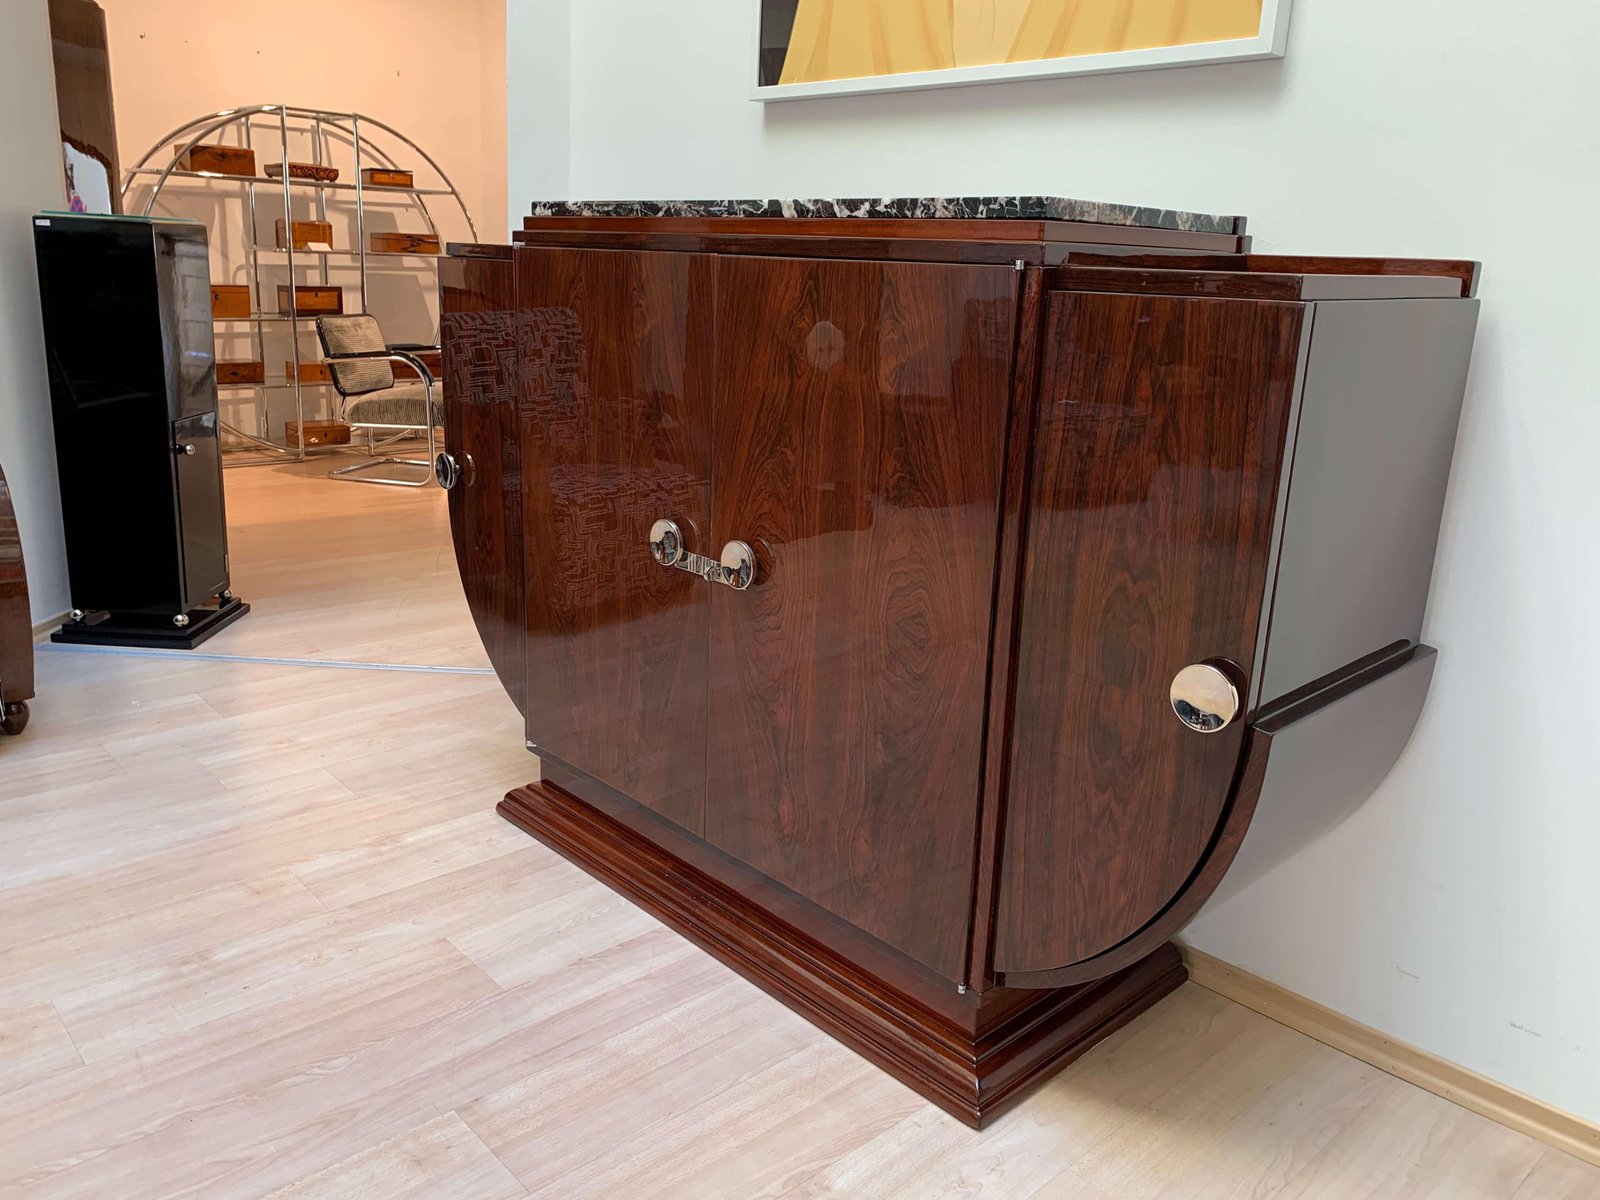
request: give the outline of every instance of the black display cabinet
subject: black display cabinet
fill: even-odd
[[[230,591],[219,434],[207,232],[195,222],[160,219],[40,214],[34,228],[74,617],[52,639],[60,642],[192,648],[249,610]]]

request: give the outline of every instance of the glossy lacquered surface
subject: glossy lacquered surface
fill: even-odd
[[[658,517],[677,521],[694,552],[707,553],[713,543],[710,529],[711,403],[714,360],[715,260],[705,256],[537,249],[516,252],[515,267],[519,305],[520,421],[526,568],[527,732],[538,750],[572,764],[698,835],[705,829],[708,585],[683,572],[660,567],[649,552],[649,532]]]
[[[1179,891],[1212,838],[1240,761],[1243,725],[1199,734],[1171,710],[1171,681],[1190,663],[1229,662],[1242,687],[1253,669],[1285,446],[1299,364],[1304,308],[1299,305],[1155,296],[1058,293],[1048,307],[1022,598],[1019,663],[994,965],[997,973],[1043,971],[1091,958],[1139,930]]]
[[[225,520],[215,419],[217,405],[206,230],[189,222],[52,216],[33,219],[73,607],[168,618],[194,610],[227,586]],[[180,452],[193,443],[195,455]]]
[[[1315,315],[1329,305],[1470,331],[1462,264],[1348,259],[1296,274],[1286,260],[1184,270],[1061,241],[1015,243],[866,221],[842,237],[815,222],[728,223],[636,220],[611,231],[574,218],[522,233],[517,249],[464,249],[459,271],[513,260],[515,405],[498,375],[483,423],[464,413],[449,433],[452,452],[503,449],[496,482],[474,502],[471,461],[450,501],[468,594],[497,666],[507,661],[521,620],[526,718],[543,780],[506,796],[501,812],[937,1103],[977,1123],[1175,982],[1167,942],[1218,887],[1261,803],[1287,812],[1301,793],[1331,812],[1386,772],[1415,719],[1430,666],[1405,666],[1420,615],[1421,560],[1444,483],[1434,449],[1450,439],[1466,344],[1355,370],[1362,349],[1335,338],[1317,367]],[[1373,411],[1421,431],[1382,460],[1416,485],[1407,530],[1379,557],[1400,582],[1351,599],[1365,615],[1337,627],[1383,636],[1310,691],[1264,705],[1259,685],[1274,628],[1347,649],[1361,638],[1317,634],[1318,601],[1274,607],[1279,571],[1359,522],[1331,459],[1350,458]],[[1364,408],[1321,386],[1326,420],[1299,424],[1319,368],[1368,396]],[[1302,509],[1337,508],[1290,553],[1281,540],[1297,495]],[[505,505],[477,510],[521,469],[521,556]],[[447,272],[446,312],[479,304]],[[752,567],[730,575],[726,547],[749,546]],[[1298,769],[1333,779],[1322,792],[1295,785]]]
[[[517,286],[525,313],[521,387],[526,516],[528,737],[541,752],[578,768],[952,980],[964,977],[1006,406],[1013,335],[1016,273],[1007,267],[867,263],[538,249],[517,252]],[[649,533],[658,520],[676,522],[688,552],[713,557],[727,541],[747,542],[757,556],[753,586],[738,591],[656,562]]]
[[[953,980],[964,977],[984,724],[985,686],[1018,273],[1006,267],[741,258],[718,265],[711,542],[738,537],[758,550],[758,582],[746,593],[711,588],[707,841]]]
[[[445,394],[445,441],[461,473],[449,495],[450,521],[457,562],[474,621],[495,670],[519,709],[525,709],[524,548],[516,327],[512,266],[508,255],[504,258],[453,258],[441,264],[441,348]]]

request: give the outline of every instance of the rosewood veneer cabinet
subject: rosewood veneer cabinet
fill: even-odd
[[[543,775],[499,804],[506,817],[957,1118],[978,1127],[1185,979],[1172,938],[1217,891],[1279,862],[1368,797],[1405,747],[1429,687],[1436,652],[1419,640],[1477,313],[1474,262],[1253,255],[1240,219],[1025,199],[942,203],[982,217],[851,215],[764,216],[761,203],[538,207],[513,246],[455,245],[441,276],[448,429],[440,465],[465,592],[492,663],[523,714]]]

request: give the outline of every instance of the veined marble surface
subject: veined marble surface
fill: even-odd
[[[1244,231],[1244,218],[1047,196],[991,196],[987,197],[931,197],[911,198],[543,201],[532,204],[533,217],[781,217],[938,218],[1055,220],[1182,230],[1192,232],[1231,234]]]

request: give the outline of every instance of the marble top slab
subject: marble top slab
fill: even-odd
[[[1212,233],[1231,234],[1243,232],[1244,218],[1048,196],[991,196],[987,197],[952,197],[823,199],[540,201],[532,204],[533,217],[834,217],[944,219],[1003,219],[1071,221]]]

